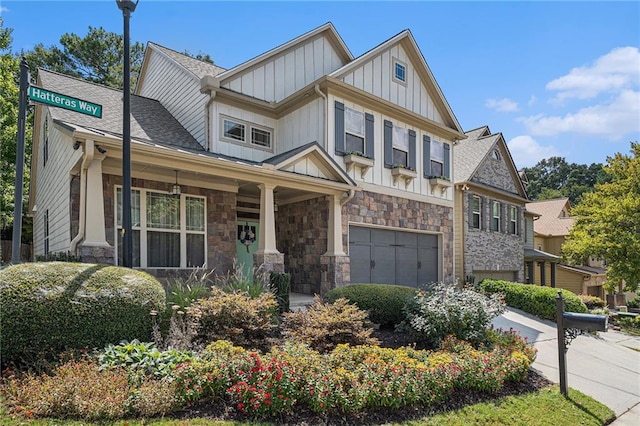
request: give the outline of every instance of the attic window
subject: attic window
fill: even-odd
[[[407,77],[406,72],[406,64],[394,58],[393,63],[393,73],[392,73],[394,81],[401,84],[406,85],[406,81]]]
[[[499,151],[497,149],[492,152],[492,158],[495,160],[500,160],[501,158]]]

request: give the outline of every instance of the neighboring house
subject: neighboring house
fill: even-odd
[[[525,234],[523,229],[525,206],[527,195],[502,134],[492,134],[488,127],[484,126],[466,133],[466,138],[457,142],[453,149],[454,166],[455,202],[455,276],[461,282],[473,280],[477,282],[485,278],[501,279],[521,282],[525,280],[524,261]]]
[[[533,221],[534,235],[534,246],[536,250],[557,256],[557,260],[553,262],[539,263],[532,276],[532,282],[541,285],[551,285],[566,289],[578,294],[588,294],[604,298],[604,291],[602,287],[606,280],[606,270],[602,262],[595,259],[590,260],[589,265],[583,266],[572,266],[559,263],[562,247],[573,223],[573,219],[570,214],[570,204],[568,198],[554,199],[527,203],[527,209],[538,217]],[[546,277],[550,275],[555,281],[549,282]]]
[[[229,272],[235,258],[245,265],[263,265],[265,269],[292,273],[292,291],[317,294],[351,282],[394,283],[414,286],[436,280],[453,281],[453,189],[448,179],[452,178],[451,145],[464,134],[408,29],[355,59],[330,22],[246,62],[227,70],[189,57],[153,43],[148,43],[137,88],[131,98],[132,211],[135,266],[161,276],[204,265],[221,273]],[[38,73],[38,86],[103,105],[102,119],[37,104],[35,116],[30,208],[34,216],[35,255],[64,251],[81,254],[84,260],[118,263],[121,251],[122,119],[121,92],[44,70]]]

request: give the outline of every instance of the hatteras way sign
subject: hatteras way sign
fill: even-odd
[[[32,101],[50,105],[56,107],[58,107],[99,118],[102,118],[102,106],[100,105],[76,98],[54,92],[33,86],[29,86],[28,95]]]

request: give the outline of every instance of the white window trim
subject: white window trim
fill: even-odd
[[[501,210],[500,202],[496,201],[492,201],[492,222],[491,227],[492,231],[499,232],[500,232]],[[497,218],[497,226],[494,226],[494,222]],[[498,206],[497,211],[497,216],[496,213],[496,205]]]
[[[402,61],[397,58],[393,57],[393,59],[391,63],[391,70],[392,80],[395,82],[404,86],[407,86],[408,72],[408,68],[405,62]],[[404,67],[405,75],[405,79],[401,80],[396,77],[396,64],[398,64]]]
[[[220,139],[226,142],[269,152],[274,152],[274,138],[275,134],[274,129],[244,120],[241,120],[233,117],[220,114],[219,117]],[[225,120],[245,126],[244,140],[240,140],[227,137],[224,133],[224,122]],[[252,142],[252,129],[256,129],[269,132],[270,136],[270,146],[268,147],[256,144]]]
[[[206,265],[207,259],[207,201],[205,196],[186,194],[180,194],[180,229],[154,228],[147,226],[146,201],[146,196],[147,192],[156,193],[165,195],[171,193],[167,191],[152,190],[136,187],[130,189],[140,192],[140,226],[132,226],[132,230],[140,231],[140,269],[184,269],[197,268],[187,266],[187,234],[195,234],[204,235],[204,259]],[[180,233],[180,267],[147,267],[147,231],[155,232]],[[187,230],[186,211],[186,197],[195,198],[199,198],[204,200],[204,231]],[[121,232],[122,226],[117,223],[118,207],[117,197],[118,189],[122,189],[122,185],[114,185],[114,225],[115,231],[114,239],[115,253],[115,260],[117,264],[119,256],[118,251],[118,232]]]

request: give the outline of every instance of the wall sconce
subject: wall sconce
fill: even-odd
[[[179,196],[181,193],[181,188],[179,184],[178,183],[178,170],[174,170],[175,172],[176,178],[175,185],[174,183],[171,190],[171,194],[177,196]]]

